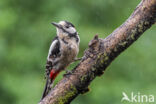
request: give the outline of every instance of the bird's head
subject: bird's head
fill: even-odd
[[[60,21],[59,23],[53,22],[51,23],[56,27],[57,31],[57,35],[66,35],[71,37],[78,34],[77,33],[77,32],[74,25],[72,23],[65,21]]]

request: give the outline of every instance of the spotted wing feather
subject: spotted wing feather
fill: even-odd
[[[46,76],[49,76],[50,72],[53,67],[53,61],[54,61],[56,57],[58,57],[60,53],[60,43],[58,37],[55,37],[53,40],[51,45],[49,51],[47,59],[46,70]]]

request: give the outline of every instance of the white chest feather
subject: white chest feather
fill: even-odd
[[[74,60],[74,59],[77,55],[79,51],[79,44],[73,39],[65,39],[60,41],[61,43],[61,51],[64,57],[67,57],[65,58],[69,59],[69,61]]]

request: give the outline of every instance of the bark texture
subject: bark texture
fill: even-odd
[[[82,60],[80,62],[72,71],[72,74],[64,77],[54,88],[49,94],[49,95],[44,98],[39,104],[70,104],[71,101],[80,94],[84,93],[88,91],[89,91],[88,87],[92,80],[97,76],[102,75],[104,71],[115,58],[135,41],[141,36],[141,34],[153,25],[156,21],[156,0],[142,0],[141,2],[136,8],[132,14],[121,26],[117,28],[114,32],[104,39],[99,39],[97,35],[95,36],[93,40],[91,40],[89,44],[89,48],[86,50]]]

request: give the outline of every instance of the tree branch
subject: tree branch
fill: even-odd
[[[138,39],[141,34],[149,28],[156,22],[156,0],[142,0],[142,2],[138,5],[133,13],[124,23],[105,39],[98,39],[98,36],[96,35],[93,40],[89,43],[89,49],[86,50],[82,60],[81,61],[72,71],[73,73],[70,75],[64,77],[54,88],[39,104],[68,104],[76,97],[80,94],[84,93],[88,91],[88,87],[90,83],[95,77],[103,74],[103,72],[116,57],[127,48],[135,41]]]

